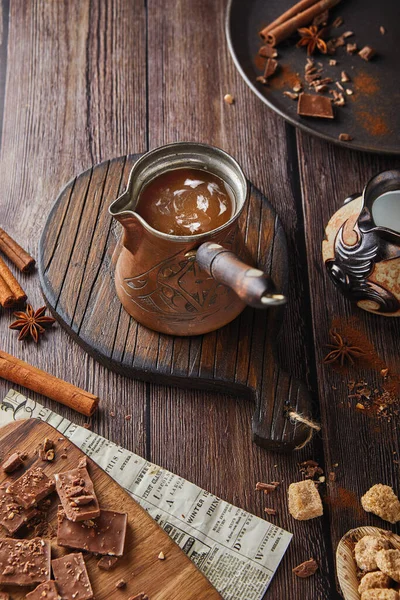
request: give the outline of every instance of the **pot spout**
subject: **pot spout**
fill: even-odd
[[[139,219],[137,214],[132,210],[130,194],[127,192],[118,197],[109,207],[109,212],[113,218],[117,220],[124,227],[124,233],[122,241],[124,247],[133,254],[135,254],[139,246],[143,231],[143,226]]]

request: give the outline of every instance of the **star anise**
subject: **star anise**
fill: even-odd
[[[298,29],[298,33],[299,33],[301,37],[297,44],[297,47],[307,46],[307,55],[312,55],[316,48],[322,53],[325,54],[327,53],[327,46],[326,42],[322,39],[326,32],[326,28],[318,30],[318,26],[312,25],[306,28],[302,28]]]
[[[55,322],[55,318],[44,316],[46,311],[46,306],[42,307],[35,311],[30,304],[27,304],[26,312],[20,311],[13,313],[18,319],[9,326],[10,329],[20,329],[18,340],[22,340],[30,335],[37,344],[39,339],[39,334],[44,334],[46,326],[50,326]]]
[[[340,362],[341,367],[347,361],[354,365],[355,359],[365,356],[365,352],[359,347],[349,345],[348,341],[344,338],[335,330],[330,330],[330,334],[335,344],[327,344],[326,346],[333,349],[324,357],[324,363]]]

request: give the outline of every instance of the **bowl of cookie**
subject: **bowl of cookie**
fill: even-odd
[[[370,526],[364,526],[350,530],[343,536],[338,545],[336,554],[337,572],[339,583],[345,600],[400,600],[400,537],[388,530]],[[374,513],[382,519],[393,524],[400,520],[400,502],[390,486],[378,484],[371,487],[361,499],[362,507],[368,512]]]

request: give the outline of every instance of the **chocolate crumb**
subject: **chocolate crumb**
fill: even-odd
[[[131,421],[132,417],[132,415],[128,414],[129,415],[125,415],[125,420],[127,421]]]
[[[375,49],[369,46],[364,46],[358,53],[361,58],[366,61],[369,61],[376,53]]]
[[[329,61],[329,65],[331,66],[335,66],[337,64],[337,60],[333,59],[330,59]]]
[[[62,453],[61,456],[62,459],[67,459],[68,457],[69,456],[65,453]]]
[[[233,96],[230,94],[226,94],[224,97],[224,101],[225,103],[230,105],[234,104],[235,100]]]
[[[114,411],[110,411],[109,414],[110,417],[115,417],[115,412]]]
[[[342,36],[345,39],[354,35],[354,32],[351,31],[347,31],[343,33]]]
[[[90,429],[90,423],[86,423],[86,421],[83,425],[84,428],[86,429]]]
[[[382,369],[381,370],[381,375],[385,378],[387,377],[389,370],[388,368],[384,368]]]
[[[344,83],[351,81],[351,80],[348,74],[344,71],[342,71],[341,74],[341,82]]]
[[[346,48],[347,53],[350,54],[354,54],[357,52],[358,48],[356,43],[347,43]]]
[[[314,558],[310,558],[309,560],[302,563],[296,567],[292,569],[292,572],[298,577],[302,578],[306,578],[311,576],[315,574],[318,569],[318,565]]]
[[[141,592],[141,593],[129,597],[128,600],[149,600],[149,598],[146,593]]]
[[[352,94],[354,93],[352,89],[348,88],[347,87],[345,91],[348,96],[354,95]]]
[[[381,34],[381,35],[385,35],[386,34],[386,30],[385,27],[381,26],[380,26],[379,30]]]
[[[267,45],[261,47],[258,52],[259,56],[266,58],[275,58],[279,55],[278,54],[275,48],[269,45]]]
[[[353,137],[349,134],[345,133],[341,133],[340,135],[339,133],[339,140],[342,141],[352,141],[353,139]]]
[[[116,564],[118,561],[118,557],[114,556],[103,556],[97,563],[98,568],[103,569],[101,570],[109,571],[115,568]]]
[[[23,461],[20,456],[18,452],[14,452],[16,453],[12,453],[3,463],[2,466],[2,470],[6,473],[12,473],[23,466]]]
[[[275,516],[277,513],[275,509],[267,507],[265,507],[264,510],[265,513],[272,516]]]
[[[299,94],[294,92],[286,91],[284,91],[283,94],[284,95],[288,97],[293,100],[297,100],[299,96]]]
[[[332,26],[336,28],[341,27],[339,26],[343,25],[344,21],[342,17],[339,16],[333,21]]]
[[[126,586],[127,585],[125,580],[124,579],[119,579],[115,585],[116,588],[119,589],[125,588]]]
[[[278,67],[278,61],[272,58],[269,58],[266,63],[265,68],[263,75],[263,77],[267,80],[274,75]]]
[[[158,556],[158,559],[161,560],[165,560],[165,556],[163,552],[161,551]]]

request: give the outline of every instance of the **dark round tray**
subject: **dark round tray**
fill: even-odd
[[[257,34],[262,28],[294,4],[294,0],[229,0],[226,21],[226,32],[229,49],[238,70],[246,82],[262,101],[292,124],[309,133],[341,145],[360,150],[379,153],[400,154],[400,73],[398,44],[400,39],[400,0],[359,0],[343,1],[332,10],[330,21],[340,15],[344,20],[344,26],[331,31],[335,36],[347,31],[353,31],[355,35],[347,40],[356,42],[359,48],[369,44],[377,50],[377,56],[367,63],[357,55],[349,55],[344,47],[339,48],[333,57],[316,53],[314,59],[324,64],[324,75],[340,81],[341,70],[346,71],[353,81],[347,86],[354,89],[354,95],[346,98],[346,105],[337,109],[334,120],[301,117],[297,115],[297,102],[283,95],[283,90],[291,90],[297,72],[303,80],[306,51],[295,47],[294,43],[284,42],[277,47],[280,72],[270,80],[269,87],[256,82],[256,77],[262,74],[262,63],[257,54],[262,42]],[[338,139],[339,133],[349,133],[354,139],[350,142],[342,142]],[[337,66],[329,66],[329,58],[337,59]],[[386,29],[385,36],[380,33],[380,25]]]

